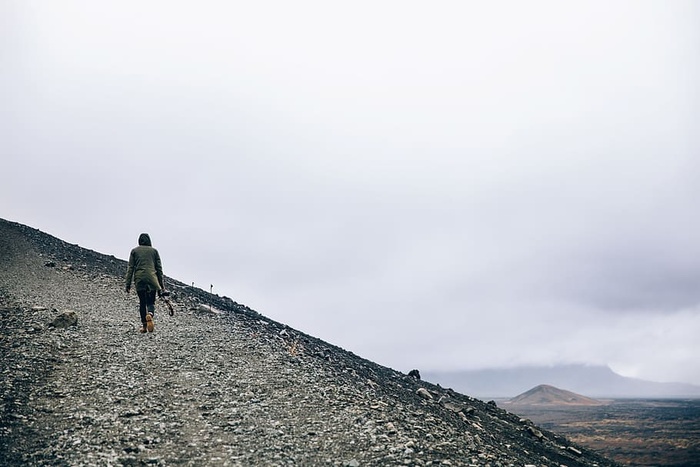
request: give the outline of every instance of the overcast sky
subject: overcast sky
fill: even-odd
[[[166,274],[243,303],[271,318],[397,370],[448,370],[579,363],[608,365],[623,375],[655,380],[700,383],[700,136],[700,4],[691,0],[413,2],[409,1],[295,2],[60,1],[0,0],[0,217],[26,224],[87,248],[126,259],[141,232],[149,232],[162,256]]]

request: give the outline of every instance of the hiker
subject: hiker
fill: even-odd
[[[139,308],[142,325],[141,333],[153,332],[154,328],[153,316],[155,311],[155,304],[156,292],[160,295],[164,287],[162,265],[158,251],[152,247],[150,236],[146,233],[141,233],[138,239],[138,246],[131,250],[126,277],[126,292],[129,294],[133,280],[139,299]]]

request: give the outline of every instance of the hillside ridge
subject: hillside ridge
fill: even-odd
[[[363,465],[544,466],[612,466],[617,464],[496,406],[382,366],[272,320],[243,305],[167,278],[177,312],[171,317],[157,304],[155,334],[138,334],[137,300],[122,289],[126,262],[66,242],[32,228],[0,218],[0,371],[3,375],[0,412],[0,465],[213,465],[220,466],[279,465],[359,466]],[[78,324],[64,328],[48,326],[59,313],[69,310],[76,312]]]
[[[601,401],[578,394],[546,384],[541,384],[509,400],[502,403],[509,405],[528,405],[551,406],[567,406],[571,405],[586,406],[605,405]]]
[[[514,368],[449,371],[424,371],[426,378],[464,393],[468,393],[478,397],[499,398],[511,398],[533,387],[544,383],[559,387],[565,387],[573,392],[599,398],[700,398],[700,386],[684,383],[663,383],[622,376],[614,372],[610,367],[599,365],[568,364],[568,365],[519,367]]]

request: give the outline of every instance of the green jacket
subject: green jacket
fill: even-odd
[[[150,237],[146,234],[142,234],[139,238],[139,245],[131,251],[125,280],[127,289],[134,282],[137,291],[156,291],[164,289],[162,263],[158,251],[151,246]]]

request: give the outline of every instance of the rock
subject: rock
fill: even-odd
[[[419,396],[425,399],[433,399],[433,395],[426,389],[424,388],[420,388],[416,391]]]
[[[573,453],[574,454],[578,456],[582,456],[582,452],[579,450],[571,446],[568,446],[567,449],[568,451]]]
[[[45,263],[44,266],[49,267],[56,267],[56,263],[52,261],[49,261]]]
[[[415,369],[412,369],[407,375],[418,380],[422,379],[421,378],[419,370]]]
[[[212,315],[216,314],[215,310],[211,305],[199,304],[194,308],[194,311],[200,314],[211,315]]]
[[[61,313],[57,316],[49,323],[49,327],[60,328],[66,328],[72,326],[76,326],[78,323],[78,317],[76,312],[72,310],[68,310]]]
[[[463,411],[464,407],[460,404],[455,403],[448,400],[444,400],[442,397],[439,402],[442,406],[451,411],[455,413],[459,413]]]
[[[544,435],[538,430],[532,426],[528,426],[527,429],[528,433],[541,441],[544,439]]]

